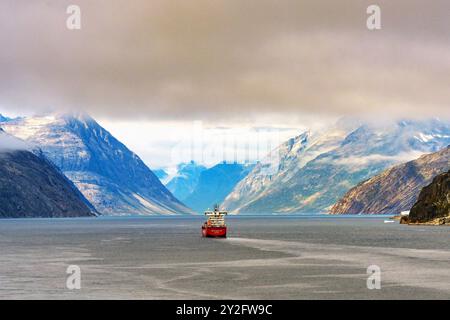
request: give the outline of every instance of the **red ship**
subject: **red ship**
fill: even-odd
[[[214,211],[205,211],[205,215],[207,216],[207,220],[202,226],[202,237],[218,237],[225,238],[227,234],[227,227],[225,223],[224,217],[228,213],[225,211],[220,211],[218,206],[215,206]]]

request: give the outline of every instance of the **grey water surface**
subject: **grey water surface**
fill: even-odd
[[[207,239],[200,236],[201,217],[138,217],[55,219],[0,219],[0,299],[450,299],[450,228],[439,226],[410,226],[384,222],[387,217],[338,216],[266,216],[241,216],[228,218],[229,235],[228,239]],[[69,290],[66,286],[68,265],[78,265],[81,271],[81,290]],[[367,267],[377,265],[381,271],[381,289],[367,289]]]

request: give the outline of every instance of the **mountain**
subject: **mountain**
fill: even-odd
[[[152,170],[153,172],[161,181],[168,177],[168,175],[166,171],[162,169],[156,169]]]
[[[330,151],[338,147],[348,133],[352,131],[359,123],[352,120],[340,120],[336,124],[325,131],[319,133],[305,132],[295,137],[290,139],[271,152],[255,166],[253,170],[240,182],[226,198],[221,206],[236,213],[241,212],[258,213],[283,211],[283,205],[271,205],[265,201],[266,197],[271,197],[271,195],[280,192],[298,173],[309,162],[319,155]],[[267,208],[263,207],[268,204]]]
[[[20,119],[20,117],[11,118],[3,115],[1,113],[0,115],[0,123],[2,122],[6,122],[14,120]]]
[[[381,172],[390,166],[416,158],[422,154],[436,151],[450,144],[450,124],[436,119],[421,121],[401,121],[380,125],[354,120],[341,119],[334,125],[327,129],[317,132],[306,132],[286,142],[272,152],[242,180],[226,198],[222,206],[232,212],[257,213],[270,213],[274,212],[287,213],[301,212],[306,213],[326,212],[350,189],[359,183]]]
[[[11,120],[11,118],[6,117],[1,114],[0,115],[0,122],[5,122]]]
[[[177,172],[175,176],[165,185],[179,200],[183,201],[193,192],[197,185],[199,180],[200,174],[207,168],[192,161],[188,163],[182,163],[177,166]]]
[[[412,208],[408,217],[409,223],[422,223],[445,224],[450,224],[450,169],[449,171],[442,173],[434,178],[431,184],[428,185],[423,188],[420,193],[417,201]]]
[[[190,211],[167,190],[149,168],[144,164],[142,160],[97,123],[94,119],[86,115],[52,115],[17,119],[2,123],[3,128],[11,134],[40,147],[45,155],[71,180],[100,213],[108,215],[147,214],[162,214],[185,213]]]
[[[437,152],[424,155],[415,160],[398,165],[386,170],[379,174],[367,180],[360,183],[356,186],[348,191],[343,198],[338,201],[330,210],[330,214],[358,214],[362,213],[371,214],[398,214],[404,211],[409,211],[416,201],[422,188],[430,183],[435,176],[450,169],[450,145]]]
[[[201,172],[198,182],[193,191],[184,201],[188,206],[198,212],[202,212],[209,208],[213,208],[214,205],[221,203],[239,181],[240,181],[250,172],[254,165],[244,165],[235,163],[231,164],[227,163],[222,163],[214,166]]]
[[[95,216],[94,210],[89,206],[88,202],[72,183],[49,161],[41,154],[35,154],[29,150],[29,146],[22,141],[8,135],[0,128],[0,218],[48,217],[72,217]]]

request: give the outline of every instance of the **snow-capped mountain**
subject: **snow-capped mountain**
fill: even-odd
[[[200,174],[207,168],[204,166],[196,163],[192,161],[191,162],[178,164],[176,174],[166,183],[166,187],[179,199],[183,201],[193,192],[197,185],[199,180]]]
[[[227,209],[236,212],[241,212],[258,213],[258,211],[240,210],[255,202],[264,201],[263,198],[276,191],[283,188],[283,184],[287,183],[310,161],[319,155],[330,151],[338,147],[348,133],[352,131],[359,124],[352,121],[348,121],[340,120],[336,125],[323,132],[315,133],[308,131],[290,139],[271,152],[261,161],[257,164],[254,168],[233,190],[225,199],[222,206]],[[270,213],[264,208],[260,208],[262,213]]]
[[[72,183],[41,153],[34,154],[28,144],[7,134],[0,127],[0,218],[51,217],[95,216],[95,212],[88,202]]]
[[[254,165],[246,165],[234,163],[222,163],[214,166],[201,172],[197,184],[192,192],[184,201],[188,206],[198,212],[202,212],[209,208],[213,208],[215,204],[220,204],[236,185],[240,181],[250,172]]]
[[[1,124],[5,131],[26,141],[40,147],[44,153],[78,188],[100,213],[111,215],[138,214],[162,214],[185,213],[190,211],[165,188],[159,180],[137,155],[132,152],[88,115],[60,115],[44,116],[14,119]]]
[[[304,212],[313,213],[326,211],[351,188],[360,182],[369,178],[394,164],[414,159],[425,153],[434,152],[450,144],[450,124],[436,119],[424,121],[401,121],[380,126],[356,121],[339,120],[332,128],[316,133],[307,132],[284,143],[270,154],[268,161],[264,160],[254,168],[250,174],[237,185],[224,201],[223,207],[234,212],[262,213],[279,212]]]
[[[11,120],[10,118],[6,117],[1,114],[0,115],[0,122],[5,122]]]

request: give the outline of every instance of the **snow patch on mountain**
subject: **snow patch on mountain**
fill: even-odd
[[[191,212],[164,187],[159,180],[140,158],[103,128],[89,116],[82,114],[65,114],[57,115],[22,118],[2,123],[2,127],[9,133],[41,148],[44,154],[58,167],[66,174],[100,213],[112,215],[122,214],[159,214]]]
[[[320,132],[306,132],[286,142],[272,152],[269,158],[277,160],[264,160],[254,168],[247,177],[243,179],[225,199],[222,206],[231,211],[251,213],[274,212],[305,212],[309,213],[324,212],[356,184],[397,163],[414,159],[425,153],[434,152],[450,144],[450,124],[436,119],[417,121],[406,120],[398,122],[387,122],[381,125],[359,121],[348,121],[344,119],[337,122],[334,126]],[[267,168],[277,169],[267,174]]]

